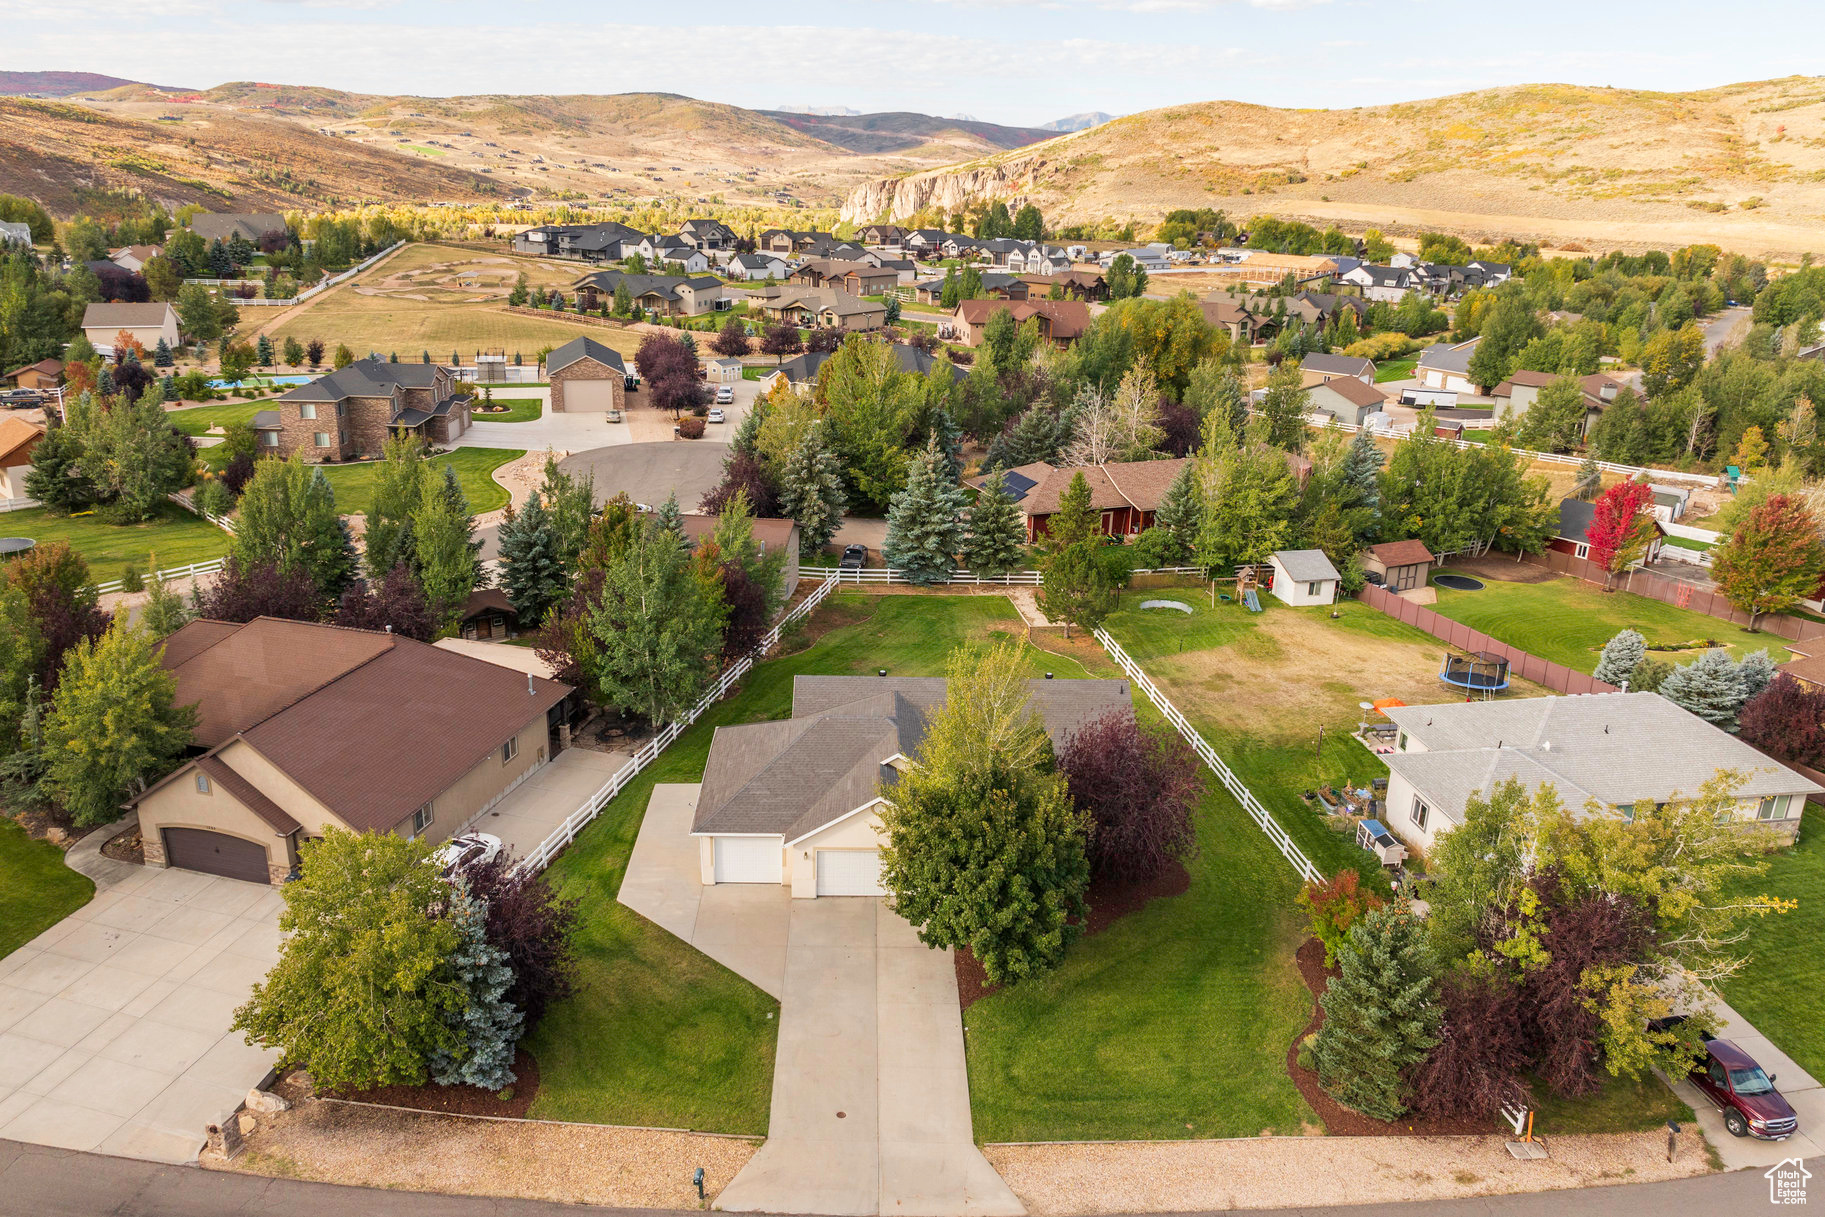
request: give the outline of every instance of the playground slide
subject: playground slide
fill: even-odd
[[[1258,613],[1263,610],[1259,601],[1257,591],[1252,588],[1244,592],[1244,604],[1249,611]]]

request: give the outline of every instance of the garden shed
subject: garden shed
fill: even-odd
[[[1269,560],[1275,574],[1270,592],[1284,603],[1295,606],[1329,605],[1335,601],[1340,580],[1339,572],[1321,550],[1282,550],[1274,553]]]

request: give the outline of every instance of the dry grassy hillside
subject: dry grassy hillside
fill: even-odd
[[[504,194],[626,202],[662,198],[770,204],[785,195],[815,206],[834,206],[858,180],[928,168],[990,153],[1031,139],[1007,135],[1012,129],[911,115],[859,116],[823,124],[669,94],[530,96],[484,95],[441,98],[356,94],[315,87],[236,82],[196,93],[178,94],[134,84],[71,98],[105,114],[145,119],[171,114],[255,114],[370,148],[382,148],[430,166],[472,172],[500,184]],[[419,196],[429,199],[452,197],[427,185]]]
[[[175,122],[64,103],[0,97],[0,192],[33,196],[55,214],[71,215],[87,192],[102,188],[134,188],[173,207],[194,201],[214,210],[308,208],[366,200],[403,201],[427,199],[479,200],[497,196],[498,186],[476,174],[419,162],[382,149],[353,146],[286,122],[223,109],[201,110],[167,107]]]
[[[1509,87],[1403,104],[1340,110],[1287,110],[1223,101],[1146,111],[1028,148],[856,188],[844,207],[846,220],[901,217],[933,204],[950,208],[988,198],[1032,200],[1056,223],[1130,218],[1150,223],[1177,206],[1215,206],[1243,215],[1261,211],[1402,233],[1437,226],[1486,235],[1527,237],[1551,244],[1638,245],[1710,240],[1748,251],[1785,257],[1825,247],[1825,78],[1796,77],[1682,94],[1551,85]]]

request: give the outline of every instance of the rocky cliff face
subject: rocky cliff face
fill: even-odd
[[[1046,168],[1048,157],[1033,157],[955,170],[932,170],[898,178],[879,179],[856,186],[847,197],[840,212],[842,221],[857,223],[901,220],[928,208],[939,207],[947,211],[961,210],[973,203],[1001,200],[1013,209],[1023,204]]]

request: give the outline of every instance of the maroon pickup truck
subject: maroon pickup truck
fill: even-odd
[[[1756,1061],[1729,1040],[1709,1039],[1702,1044],[1706,1054],[1695,1066],[1690,1076],[1695,1087],[1721,1111],[1726,1128],[1735,1137],[1751,1136],[1767,1140],[1784,1140],[1797,1130],[1797,1114],[1773,1085],[1775,1078],[1764,1073]]]

